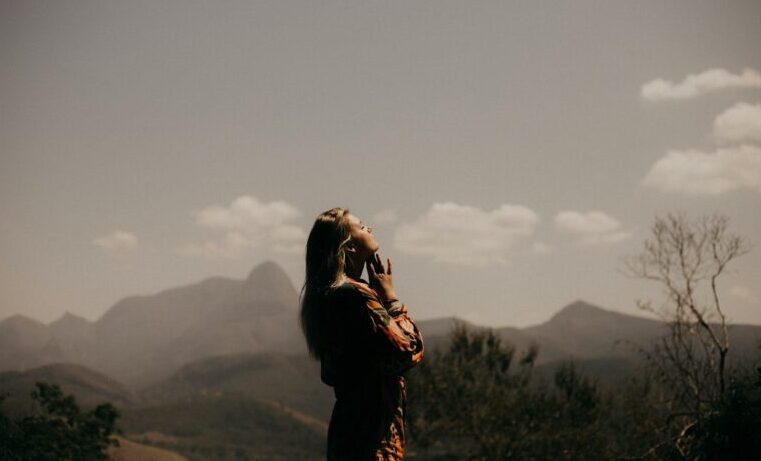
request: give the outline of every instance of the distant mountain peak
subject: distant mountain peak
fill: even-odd
[[[272,301],[279,303],[283,302],[294,307],[298,297],[298,293],[293,283],[281,266],[272,261],[268,260],[254,267],[245,281],[245,291],[249,300]]]
[[[284,278],[288,279],[287,275],[280,265],[271,260],[267,260],[254,267],[250,272],[247,278],[248,281],[253,281],[263,279],[271,279]]]
[[[574,301],[563,307],[548,320],[541,325],[553,325],[561,328],[579,324],[597,324],[600,322],[609,322],[622,317],[629,317],[629,315],[609,310],[603,308],[580,299]]]
[[[24,350],[37,349],[42,347],[50,340],[50,333],[46,324],[21,314],[16,314],[0,321],[0,353],[7,352],[4,350]],[[1,359],[3,354],[0,355]]]
[[[42,322],[22,314],[14,314],[1,320],[0,324],[9,326],[13,325],[22,326],[35,326],[33,327],[41,326],[45,326]]]
[[[295,290],[293,282],[281,266],[273,261],[267,260],[254,267],[249,274],[246,280],[246,284],[250,287],[256,287],[256,289],[267,291],[276,290],[283,290],[290,291]]]
[[[606,309],[582,300],[577,300],[564,307],[546,322],[533,328],[553,330],[554,335],[562,335],[563,330],[567,333],[575,329],[581,329],[587,334],[600,334],[594,331],[600,331],[623,327],[627,325],[651,325],[658,324],[658,321],[621,312]]]
[[[62,316],[48,325],[49,329],[53,336],[59,339],[68,338],[69,340],[74,339],[76,340],[84,338],[89,330],[93,327],[93,323],[82,317],[66,311]]]
[[[580,299],[578,299],[567,305],[557,312],[554,317],[573,315],[585,315],[605,313],[610,313],[610,311],[598,306],[592,304]]]
[[[89,324],[90,322],[86,319],[82,317],[72,313],[67,310],[64,314],[55,321],[51,322],[50,326],[62,325],[81,324]]]

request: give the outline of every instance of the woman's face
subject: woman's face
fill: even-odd
[[[372,228],[366,225],[358,218],[350,213],[346,216],[350,227],[351,242],[358,255],[361,256],[363,261],[367,259],[379,250],[380,246],[372,232]]]

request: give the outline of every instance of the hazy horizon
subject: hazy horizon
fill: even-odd
[[[179,286],[174,286],[154,292],[148,293],[142,293],[125,296],[110,306],[109,309],[125,299],[132,297],[149,297],[154,296],[166,291],[193,285],[218,276],[210,276]],[[549,320],[556,314],[566,307],[579,302],[590,304],[605,310],[611,310],[604,306],[600,306],[583,299],[573,299],[559,306],[551,313],[549,317],[536,323],[536,325],[543,323]],[[58,320],[65,315],[76,315],[92,322],[98,321],[108,310],[107,308],[101,315],[96,318],[87,318],[75,313],[68,311],[64,311],[59,317],[43,322],[48,325]],[[435,317],[416,317],[416,320],[422,321],[435,320],[448,317],[442,316]],[[16,313],[0,318],[0,322],[15,315],[23,315],[38,321],[42,320],[20,313]],[[240,277],[223,277],[229,280],[245,281],[247,273]],[[638,315],[647,318],[657,318],[648,312],[640,311]],[[518,325],[493,325],[496,327],[515,327]],[[299,288],[294,282],[294,287],[298,292]],[[367,279],[366,274],[363,274],[363,279]],[[531,326],[535,324],[530,324],[519,327]],[[269,260],[262,263],[275,261]]]
[[[397,292],[417,319],[457,316],[485,326],[523,326],[541,323],[570,302],[581,299],[604,308],[639,316],[636,298],[662,299],[657,286],[622,275],[622,257],[638,252],[656,215],[680,211],[691,217],[720,212],[730,218],[730,229],[750,240],[754,250],[736,261],[720,283],[724,305],[732,323],[761,324],[761,46],[761,2],[738,1],[729,6],[703,1],[617,3],[594,1],[505,4],[478,2],[230,2],[223,6],[199,2],[102,2],[90,1],[56,2],[0,2],[0,103],[4,109],[0,126],[0,319],[19,313],[49,323],[67,311],[93,321],[121,299],[194,283],[214,275],[240,279],[263,260],[277,261],[298,289],[303,279],[303,245],[315,216],[330,207],[345,206],[376,229],[382,256],[393,259]]]

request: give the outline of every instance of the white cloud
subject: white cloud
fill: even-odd
[[[747,188],[761,193],[761,148],[754,146],[745,145],[737,147],[719,149],[714,153],[707,153],[695,150],[681,151],[669,151],[666,156],[656,162],[642,181],[644,186],[670,192],[681,193],[687,195],[717,195],[736,189]]]
[[[412,223],[399,226],[395,234],[395,246],[401,251],[411,254],[431,257],[438,262],[463,265],[482,266],[492,263],[507,264],[510,251],[518,241],[532,234],[539,219],[535,212],[524,206],[505,204],[489,212],[475,207],[448,202],[434,204],[428,211]]]
[[[95,245],[105,250],[111,251],[132,250],[136,248],[138,244],[138,238],[132,233],[120,230],[116,230],[110,234],[96,238],[91,242]]]
[[[754,304],[759,301],[758,297],[748,287],[740,285],[736,285],[730,289],[729,293],[734,297],[744,301],[748,303]]]
[[[658,78],[643,85],[641,89],[641,96],[645,99],[654,101],[661,100],[686,99],[693,98],[706,93],[731,88],[761,88],[761,73],[753,69],[745,69],[739,74],[734,74],[724,69],[718,68],[713,68],[697,74],[688,74],[680,84]]]
[[[300,212],[294,206],[282,201],[276,201],[265,204],[260,202],[257,198],[249,196],[242,196],[233,200],[228,207],[213,205],[196,212],[195,217],[198,225],[215,229],[245,229],[253,231],[268,229],[299,216]]]
[[[603,212],[597,211],[582,212],[574,211],[562,211],[555,216],[555,223],[558,228],[563,231],[575,235],[580,243],[587,244],[616,243],[625,240],[632,236],[631,232],[623,230],[619,221]]]
[[[714,119],[714,135],[717,139],[725,141],[761,140],[761,104],[754,105],[743,102],[741,102],[726,110]]]
[[[392,224],[396,222],[398,218],[396,212],[393,210],[383,210],[373,215],[370,225],[375,225]]]
[[[201,227],[207,228],[222,234],[217,240],[189,244],[177,249],[178,255],[201,256],[213,259],[236,259],[251,253],[255,249],[262,249],[280,253],[298,254],[303,252],[307,236],[304,230],[290,222],[302,214],[294,206],[282,201],[275,201],[268,203],[260,202],[256,197],[242,196],[235,199],[227,206],[212,205],[194,213],[196,224]]]

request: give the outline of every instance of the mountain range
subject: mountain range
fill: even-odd
[[[54,363],[75,363],[97,371],[135,388],[142,388],[165,380],[184,365],[206,358],[229,355],[264,353],[306,355],[306,348],[298,324],[298,292],[281,267],[270,261],[257,265],[244,280],[215,277],[190,285],[173,288],[149,296],[132,296],[119,301],[94,323],[69,313],[47,325],[22,315],[15,315],[0,321],[0,370],[23,370]],[[526,328],[503,327],[494,329],[504,341],[522,350],[536,344],[539,348],[538,364],[570,359],[637,358],[639,348],[646,347],[665,332],[665,325],[657,320],[617,313],[582,301],[576,301],[564,307],[547,322]],[[461,322],[475,329],[484,328],[453,317],[418,321],[427,348],[431,350],[446,344],[448,333],[455,322]],[[730,330],[735,356],[752,353],[761,334],[761,326],[733,325]]]
[[[256,266],[243,281],[217,277],[147,296],[135,296],[119,301],[94,323],[69,313],[47,325],[19,314],[0,321],[0,392],[8,394],[2,406],[11,413],[25,413],[33,409],[28,393],[37,381],[55,382],[87,408],[108,400],[119,408],[125,448],[114,452],[114,458],[129,461],[154,457],[158,460],[297,459],[320,459],[334,398],[332,389],[320,382],[319,363],[308,357],[298,322],[298,292],[282,269],[271,261]],[[623,378],[641,358],[640,349],[648,346],[667,330],[665,324],[657,320],[623,314],[575,300],[542,324],[524,328],[492,328],[504,342],[519,351],[537,345],[537,373],[547,377],[560,362],[573,359],[587,372],[600,377]],[[487,328],[452,317],[417,321],[428,355],[448,345],[451,328],[458,322],[475,331]],[[733,356],[757,354],[761,326],[733,325],[730,329]]]
[[[21,315],[15,315],[0,322],[0,370],[20,370],[52,363],[66,362],[77,363],[106,374],[132,386],[140,386],[166,378],[179,367],[194,360],[210,356],[270,350],[291,353],[306,352],[297,322],[298,294],[284,271],[274,262],[266,262],[254,268],[245,280],[236,280],[219,277],[210,278],[195,284],[169,289],[150,296],[132,296],[119,301],[94,323],[69,313],[48,325]]]

